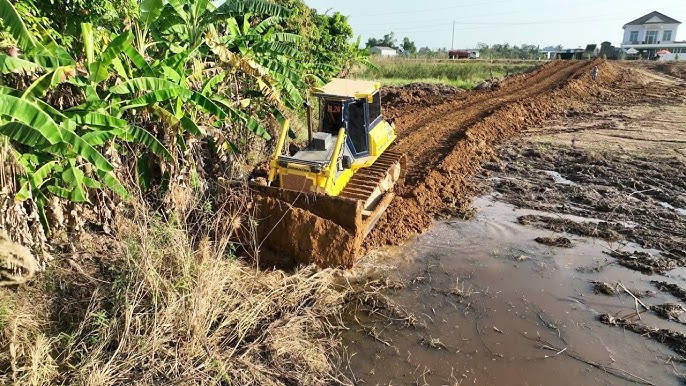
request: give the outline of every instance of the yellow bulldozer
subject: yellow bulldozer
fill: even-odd
[[[270,203],[268,217],[264,224],[266,242],[278,251],[297,255],[296,259],[301,262],[313,262],[325,266],[351,266],[362,241],[372,229],[393,198],[394,188],[404,175],[406,159],[403,155],[387,150],[396,137],[395,126],[384,119],[381,112],[380,82],[334,79],[323,87],[313,90],[312,95],[318,102],[318,130],[313,130],[312,105],[308,103],[308,139],[302,147],[286,146],[289,128],[287,123],[283,125],[274,155],[269,164],[268,187],[263,189],[264,194],[279,200],[280,204]],[[303,210],[316,217],[302,223],[285,217],[307,218]],[[325,257],[326,253],[335,253],[338,257],[332,260]],[[346,235],[334,231],[337,226],[346,230]],[[296,235],[305,233],[304,238]]]

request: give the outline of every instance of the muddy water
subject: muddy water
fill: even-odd
[[[403,312],[388,313],[381,309],[361,308],[347,318],[349,329],[343,333],[350,368],[348,376],[360,385],[393,385],[408,384],[431,385],[541,385],[632,384],[631,379],[650,384],[665,385],[678,383],[674,371],[684,372],[682,366],[673,364],[674,353],[666,347],[635,334],[606,326],[597,321],[599,312],[625,317],[635,312],[634,299],[622,294],[611,296],[595,293],[591,281],[621,282],[634,293],[655,292],[650,279],[678,283],[686,277],[685,269],[677,269],[664,276],[647,276],[619,266],[603,251],[638,247],[539,230],[518,224],[516,217],[532,213],[497,201],[491,196],[475,199],[477,213],[474,219],[438,222],[430,231],[401,247],[385,250],[361,262],[360,270],[380,269],[398,284],[380,293]],[[563,236],[572,240],[574,248],[557,248],[536,244],[534,238]],[[686,333],[684,326],[644,313],[640,322]],[[678,302],[669,295],[657,293],[642,300],[648,305]]]

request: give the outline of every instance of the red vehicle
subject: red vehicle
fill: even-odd
[[[480,56],[478,51],[456,50],[452,50],[448,52],[448,58],[451,59],[476,59]]]

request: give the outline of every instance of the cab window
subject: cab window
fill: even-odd
[[[339,129],[344,126],[343,121],[343,105],[341,102],[331,101],[323,101],[320,111],[322,124],[321,131],[333,134],[334,135],[338,134]]]
[[[380,93],[376,92],[373,96],[372,102],[370,102],[368,106],[369,112],[369,122],[372,126],[381,116],[381,102]]]

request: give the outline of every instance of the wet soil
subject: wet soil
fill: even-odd
[[[603,314],[619,316],[659,330],[668,330],[678,334],[686,333],[686,326],[663,318],[655,312],[642,310],[641,321],[636,318],[633,298],[620,289],[608,295],[597,291],[596,281],[615,289],[620,282],[634,294],[643,294],[642,301],[650,307],[674,303],[675,299],[666,292],[652,293],[651,277],[616,264],[604,253],[611,250],[603,240],[544,230],[518,223],[517,218],[530,212],[498,201],[492,195],[474,200],[476,215],[470,220],[455,219],[436,222],[429,231],[400,247],[384,248],[361,262],[349,275],[365,274],[363,281],[376,283],[366,293],[367,302],[352,302],[346,322],[349,329],[342,333],[349,363],[348,376],[359,384],[397,385],[514,384],[531,385],[630,384],[640,378],[656,385],[675,384],[674,368],[685,371],[678,363],[683,357],[658,341],[608,327],[598,318]],[[538,237],[566,237],[573,241],[573,248],[550,247],[534,242]],[[678,268],[660,279],[672,282],[684,279],[686,270]]]
[[[646,75],[646,94],[632,106],[618,106],[612,103],[601,103],[602,112],[562,116],[551,127],[528,130],[529,138],[513,142],[499,149],[499,160],[485,164],[482,179],[488,187],[499,194],[499,199],[517,206],[549,213],[520,216],[518,222],[558,232],[598,238],[612,244],[635,243],[643,248],[659,251],[654,254],[642,252],[613,250],[607,253],[626,267],[648,273],[660,273],[686,265],[686,144],[686,108],[686,95],[675,81]],[[664,109],[664,99],[653,93],[659,88],[669,95],[674,111]],[[648,115],[651,121],[643,120]]]
[[[539,126],[541,118],[523,118],[523,127],[512,128],[506,119],[499,133],[488,128],[488,117],[466,124],[465,134],[441,142],[442,133],[459,125],[459,99],[436,107],[447,120],[421,109],[395,118],[421,132],[427,125],[437,131],[436,138],[413,136],[413,131],[403,132],[397,146],[408,149],[413,161],[406,185],[380,228],[371,244],[396,243],[427,227],[436,216],[445,215],[424,234],[412,238],[404,246],[376,249],[350,273],[351,280],[372,281],[378,284],[363,291],[365,302],[351,302],[344,337],[350,375],[358,384],[524,384],[528,385],[631,384],[667,385],[683,382],[686,362],[686,319],[683,313],[686,276],[686,174],[686,93],[677,79],[642,68],[614,65],[613,72],[600,73],[613,81],[586,91],[575,90],[573,99],[561,109],[563,97],[552,98],[547,124]],[[568,239],[571,247],[548,246],[562,240]],[[426,152],[410,151],[413,140]],[[570,87],[564,83],[547,95]],[[483,196],[471,202],[469,197],[477,192]],[[470,135],[476,126],[484,136]],[[424,214],[414,211],[423,205],[428,209]],[[476,98],[467,93],[455,98]]]

